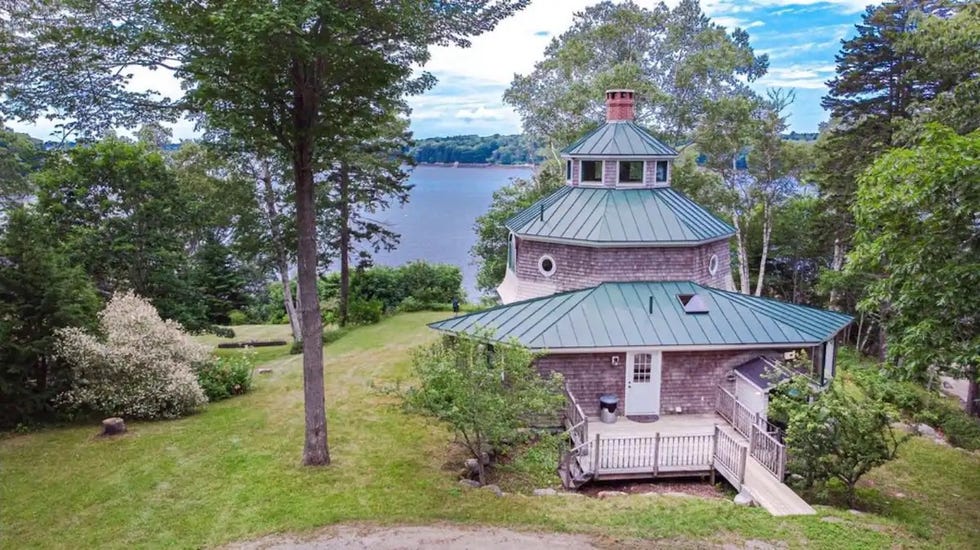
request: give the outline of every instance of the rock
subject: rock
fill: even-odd
[[[937,438],[938,434],[935,429],[923,423],[916,424],[916,430],[922,435],[933,438]]]
[[[945,439],[940,436],[936,436],[933,441],[938,445],[946,446],[950,445],[949,444]]]
[[[914,428],[908,424],[903,422],[894,422],[890,425],[893,430],[899,430],[909,432],[913,430]]]
[[[601,499],[616,497],[626,496],[627,493],[620,491],[601,491],[597,493],[597,497]]]
[[[734,504],[741,506],[753,506],[754,502],[751,496],[747,493],[743,491],[738,493],[733,500]]]
[[[497,496],[500,497],[504,496],[503,491],[496,485],[492,484],[490,485],[486,485],[480,488],[492,492]]]
[[[102,431],[100,435],[105,436],[110,436],[122,434],[126,432],[126,427],[123,419],[118,417],[110,417],[112,418],[107,418],[102,421]]]
[[[460,485],[471,488],[478,488],[481,486],[479,482],[474,480],[468,479],[461,479],[459,482]]]
[[[565,497],[584,497],[584,495],[580,493],[573,491],[562,491],[556,493],[556,496]]]
[[[557,490],[550,488],[545,488],[541,489],[534,489],[533,494],[535,496],[553,496],[557,494]]]
[[[258,374],[270,374],[273,372],[271,368],[260,368],[256,370]]]
[[[478,473],[479,469],[479,465],[477,459],[474,458],[470,458],[465,460],[465,468],[470,472],[474,474]]]

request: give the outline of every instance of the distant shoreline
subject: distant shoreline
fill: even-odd
[[[434,167],[459,168],[479,168],[502,169],[521,168],[534,169],[537,165],[528,163],[524,164],[504,164],[482,163],[419,163],[415,166]]]

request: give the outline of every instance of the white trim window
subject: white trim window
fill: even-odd
[[[603,183],[603,169],[604,171],[603,161],[599,160],[580,160],[580,181],[583,183]]]
[[[643,183],[644,177],[644,162],[641,160],[622,160],[618,162],[618,183],[629,185],[639,185]]]
[[[670,163],[666,160],[656,160],[655,175],[655,182],[658,184],[667,184],[669,181],[669,167]]]
[[[539,258],[538,265],[539,272],[545,277],[551,277],[555,273],[557,266],[553,257],[548,254],[544,254]]]
[[[719,266],[719,259],[717,254],[713,254],[709,259],[708,266],[708,271],[709,275],[713,276],[717,274]]]

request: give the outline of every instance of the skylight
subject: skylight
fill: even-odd
[[[700,295],[694,294],[679,294],[678,298],[684,309],[685,313],[692,314],[697,314],[708,313],[709,311],[706,301]]]

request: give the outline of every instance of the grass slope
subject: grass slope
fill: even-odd
[[[301,357],[265,352],[272,374],[259,377],[253,393],[211,405],[201,414],[173,422],[130,422],[131,434],[112,440],[96,439],[94,425],[57,429],[0,440],[0,548],[149,547],[201,547],[285,531],[302,531],[333,523],[359,521],[384,524],[416,524],[446,521],[597,534],[615,542],[637,538],[652,539],[678,547],[756,540],[783,541],[793,547],[870,548],[901,546],[967,547],[980,536],[980,457],[918,441],[910,445],[899,460],[872,474],[875,485],[862,491],[884,514],[855,515],[820,506],[818,517],[773,518],[759,508],[739,508],[728,502],[661,496],[608,499],[514,496],[498,498],[484,491],[461,489],[456,482],[457,464],[447,463],[453,439],[442,427],[403,413],[392,399],[372,390],[372,384],[387,384],[408,374],[411,347],[436,337],[424,324],[446,314],[418,313],[395,316],[375,326],[360,328],[326,348],[325,364],[332,467],[313,469],[299,466],[303,435]],[[903,490],[909,497],[898,501],[887,495]]]

